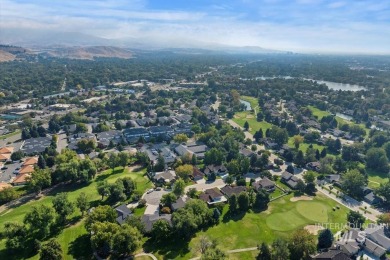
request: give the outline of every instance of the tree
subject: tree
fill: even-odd
[[[238,195],[237,200],[239,209],[244,212],[248,210],[250,205],[249,196],[247,192],[242,192]]]
[[[238,207],[238,203],[237,196],[234,194],[232,194],[229,198],[228,202],[229,204],[229,210],[231,213],[235,213],[237,211]]]
[[[141,242],[140,242],[142,237],[140,233],[137,229],[126,224],[125,224],[120,227],[119,231],[114,234],[112,238],[112,249],[116,254],[121,256],[124,255],[124,256],[129,255],[135,252],[138,247],[139,247]]]
[[[187,135],[183,133],[184,134],[176,134],[173,139],[176,143],[185,143],[189,140],[188,139]]]
[[[189,164],[185,164],[180,166],[175,169],[176,174],[185,181],[187,181],[192,173],[193,173],[193,166]]]
[[[250,130],[249,129],[249,125],[248,121],[245,121],[244,126],[243,126],[246,131]]]
[[[4,187],[0,192],[0,204],[4,204],[13,200],[19,197],[18,193],[16,192],[15,188],[11,187]]]
[[[305,192],[306,186],[302,180],[298,180],[297,183],[296,188],[298,192],[303,193]]]
[[[121,179],[117,179],[114,183],[110,184],[109,185],[110,189],[109,196],[109,200],[113,201],[111,202],[116,202],[125,200],[127,196],[126,196],[123,183]]]
[[[272,243],[271,258],[273,260],[283,260],[290,259],[290,252],[289,250],[287,241],[280,238],[276,238],[276,240]]]
[[[27,228],[29,232],[33,237],[37,239],[41,239],[45,238],[50,234],[51,228],[54,222],[55,217],[55,213],[52,207],[50,207],[42,204],[38,206],[33,206],[31,211],[26,214],[23,221]]]
[[[38,162],[37,164],[40,169],[42,169],[46,168],[46,162],[45,158],[41,155],[40,154],[38,158]]]
[[[186,194],[189,198],[193,198],[194,199],[198,197],[198,193],[196,189],[197,188],[190,188],[187,192],[187,194]]]
[[[293,138],[294,142],[294,145],[296,149],[299,149],[300,144],[303,143],[304,139],[303,136],[299,135],[295,135]]]
[[[351,227],[356,228],[362,228],[362,227],[366,220],[364,216],[358,212],[356,211],[352,211],[352,210],[348,212],[347,216],[347,220]]]
[[[386,155],[386,153],[384,149],[380,148],[372,148],[367,151],[366,158],[366,164],[368,168],[379,171],[388,172],[389,172],[389,161]]]
[[[26,245],[25,245],[27,233],[28,233],[26,227],[20,223],[16,222],[6,222],[4,225],[3,237],[6,238],[6,245],[5,243],[7,250],[8,250],[12,252],[18,252],[19,250],[23,250]]]
[[[186,185],[185,184],[184,180],[182,179],[180,179],[176,181],[173,187],[173,193],[177,196],[179,197],[184,194],[184,190]]]
[[[303,175],[303,179],[304,179],[306,183],[312,183],[314,182],[316,177],[315,176],[314,172],[310,171],[308,171]]]
[[[91,225],[90,230],[91,235],[90,239],[91,243],[93,249],[97,251],[98,254],[104,257],[107,257],[110,253],[112,249],[113,243],[113,238],[119,231],[122,227],[120,227],[117,223],[111,222],[95,222]],[[116,238],[118,243],[122,244],[119,238]]]
[[[125,177],[120,179],[122,182],[124,190],[123,191],[128,199],[129,198],[131,197],[131,196],[137,188],[137,184],[132,178],[128,177]]]
[[[269,197],[269,193],[263,189],[259,189],[256,194],[255,201],[255,207],[259,209],[263,209],[267,208],[267,206],[270,201]]]
[[[351,196],[359,198],[363,196],[363,188],[366,182],[365,177],[357,170],[351,170],[347,172],[342,176],[341,186],[344,191]]]
[[[68,200],[68,198],[67,193],[58,193],[53,199],[53,207],[56,212],[59,216],[59,220],[61,224],[65,223],[67,216],[71,215],[74,211],[74,207],[73,203]]]
[[[85,221],[86,228],[89,232],[91,230],[92,224],[100,222],[103,222],[116,223],[117,214],[115,210],[110,206],[109,205],[105,205],[103,206],[99,206],[97,207],[87,215],[86,222]]]
[[[300,150],[299,150],[294,159],[294,163],[299,167],[301,168],[302,167],[305,165],[305,160],[303,152]]]
[[[172,230],[170,225],[167,220],[163,219],[160,219],[153,223],[151,234],[155,241],[164,241],[170,237],[171,235]]]
[[[196,154],[193,154],[192,156],[191,163],[193,166],[197,165],[197,161],[198,162]]]
[[[294,174],[294,168],[291,164],[287,166],[286,171],[292,174]]]
[[[36,169],[31,175],[28,179],[28,188],[32,191],[39,193],[43,190],[42,189],[49,187],[51,185],[52,177],[51,179],[51,174],[49,169]]]
[[[384,213],[378,216],[378,221],[377,219],[378,224],[383,224],[389,226],[390,224],[390,213]]]
[[[299,229],[294,232],[293,233],[290,239],[288,247],[290,252],[290,259],[293,260],[310,259],[310,255],[316,252],[316,245],[315,236],[309,233],[307,230],[303,229]]]
[[[220,151],[222,150],[215,148],[213,148],[205,152],[205,154],[204,161],[205,165],[221,165],[223,161],[225,158],[223,151]]]
[[[318,237],[318,242],[317,247],[320,249],[330,248],[332,246],[334,238],[332,233],[330,229],[326,228],[328,229],[321,230]]]
[[[89,203],[87,194],[85,192],[81,192],[77,198],[76,199],[76,203],[77,209],[78,207],[82,214],[82,216],[84,216],[84,213],[88,210],[89,206]]]
[[[161,155],[159,155],[157,159],[157,161],[155,165],[154,164],[154,169],[157,173],[158,172],[164,171],[165,167],[165,160],[163,156]]]
[[[10,157],[12,161],[17,161],[21,160],[24,156],[24,153],[23,152],[19,150],[20,151],[17,151],[11,154],[11,157]]]
[[[111,153],[107,161],[107,165],[112,169],[113,172],[115,168],[116,167],[120,164],[119,163],[118,155],[114,153]]]
[[[166,193],[168,194],[164,194],[161,199],[161,204],[167,207],[171,207],[171,206],[175,201],[176,203],[177,198],[175,194],[173,193]]]
[[[60,244],[53,238],[47,242],[42,245],[40,251],[40,260],[61,260],[62,258],[62,249]]]
[[[118,153],[118,164],[124,168],[127,166],[130,156],[129,155],[127,152],[122,152]]]
[[[98,194],[102,196],[102,200],[103,200],[105,196],[109,196],[110,194],[110,186],[107,181],[102,181],[104,182],[98,182],[97,185],[97,190]]]
[[[259,248],[260,251],[256,258],[256,260],[271,260],[271,252],[269,247],[264,241]]]

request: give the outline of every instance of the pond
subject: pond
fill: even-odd
[[[349,84],[339,83],[334,82],[317,80],[316,82],[319,84],[323,84],[327,85],[329,89],[345,91],[354,91],[354,92],[363,90],[367,90],[366,88],[358,85]],[[311,79],[305,79],[308,80],[313,80]]]
[[[249,102],[244,100],[240,99],[240,103],[245,105],[246,109],[246,111],[248,111],[252,110],[251,105]]]
[[[342,113],[336,113],[336,117],[337,116],[343,119],[348,121],[352,121],[353,117]]]

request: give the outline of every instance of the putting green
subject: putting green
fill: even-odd
[[[307,221],[299,214],[294,210],[291,210],[286,212],[280,213],[275,213],[268,216],[266,220],[267,225],[272,229],[278,231],[290,231],[298,228],[299,227],[304,225]]]
[[[323,203],[311,201],[298,201],[296,207],[297,211],[304,217],[310,220],[318,222],[327,222],[328,220],[328,211],[327,207]]]

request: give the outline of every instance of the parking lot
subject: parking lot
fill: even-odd
[[[8,168],[9,169],[3,170],[1,170],[0,177],[0,182],[9,182],[12,178],[16,177],[16,174],[12,173],[14,172],[16,168],[21,167],[21,164],[23,164],[19,162],[17,163],[5,164],[4,166]]]

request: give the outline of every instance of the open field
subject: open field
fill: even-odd
[[[244,112],[240,112],[235,114],[234,118],[232,120],[238,124],[242,127],[243,127],[246,121],[248,121],[250,129],[249,130],[250,133],[253,134],[261,128],[265,133],[266,129],[273,127],[271,126],[273,125],[269,123],[264,121],[260,122],[257,121],[253,113],[249,112],[250,111],[246,111]]]
[[[246,96],[241,96],[240,98],[245,101],[249,102],[251,106],[252,109],[255,109],[256,107],[256,112],[259,112],[260,110],[258,103],[258,99],[254,97]]]
[[[242,248],[255,247],[263,241],[270,243],[277,237],[282,237],[287,238],[293,230],[318,223],[326,222],[339,223],[345,223],[348,209],[324,196],[319,194],[310,201],[303,201],[291,202],[290,198],[294,196],[292,194],[274,201],[269,204],[269,208],[265,211],[259,213],[255,212],[242,213],[232,216],[229,214],[227,204],[224,208],[220,223],[217,225],[199,233],[192,239],[188,245],[181,243],[175,250],[175,245],[171,245],[171,248],[165,248],[164,252],[168,252],[168,258],[188,259],[196,256],[195,248],[201,236],[206,236],[217,240],[222,250],[229,250]],[[252,259],[253,252],[232,254],[233,259]],[[335,211],[331,209],[337,205],[341,208]],[[154,250],[154,253],[161,256],[158,250]],[[335,232],[338,230],[331,230]]]
[[[95,180],[87,185],[72,185],[60,187],[51,192],[49,195],[37,200],[33,200],[18,207],[0,213],[0,232],[3,230],[5,222],[10,221],[18,222],[22,223],[26,213],[30,211],[32,206],[45,205],[51,205],[52,200],[55,195],[60,192],[67,192],[70,201],[75,201],[77,197],[81,192],[85,192],[89,196],[89,200],[92,206],[96,206],[106,201],[101,201],[101,197],[96,190],[97,181],[107,180],[110,184],[119,178],[130,177],[137,183],[137,190],[143,192],[148,188],[152,187],[152,183],[145,176],[145,169],[141,169],[137,171],[131,171],[127,169],[120,168],[116,168],[113,174],[111,170],[105,171],[98,175]],[[76,223],[64,229],[57,237],[58,241],[61,245],[63,250],[65,259],[79,259],[86,255],[90,254],[89,240],[82,220],[78,221],[82,215],[77,208],[70,218],[76,221]],[[0,259],[10,259],[5,257],[5,239],[0,241]],[[139,209],[136,215],[142,214],[145,209]]]

